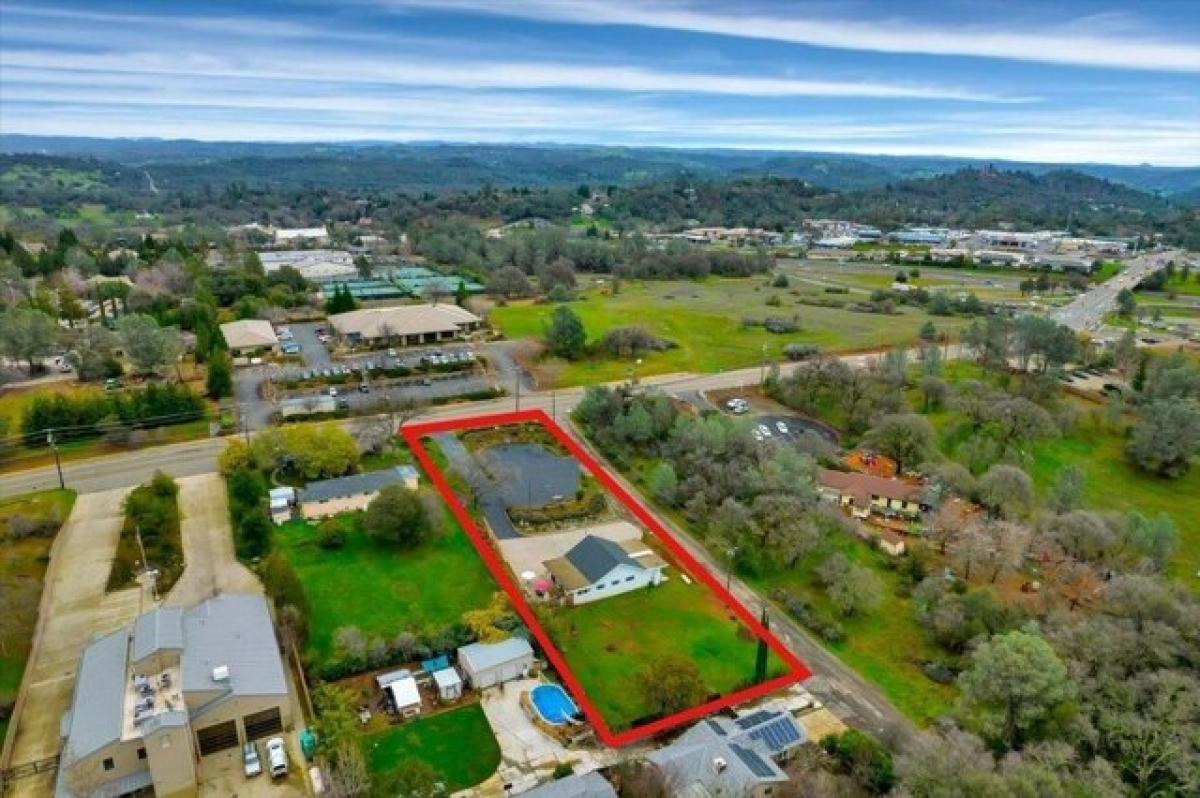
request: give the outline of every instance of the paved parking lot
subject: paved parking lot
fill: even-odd
[[[805,433],[814,434],[835,445],[838,440],[836,433],[831,429],[817,422],[800,417],[771,414],[753,416],[756,426],[756,431],[766,441],[775,441],[795,443],[801,440]]]

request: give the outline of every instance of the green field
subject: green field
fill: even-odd
[[[0,500],[0,590],[12,603],[0,617],[0,707],[15,700],[30,647],[36,621],[38,604],[53,537],[30,537],[19,540],[7,539],[9,517],[20,514],[35,519],[45,518],[53,512],[65,521],[75,501],[75,491],[51,490]],[[0,741],[4,735],[0,728]]]
[[[539,618],[595,706],[611,728],[622,729],[649,713],[636,686],[636,675],[648,663],[663,655],[676,654],[695,663],[710,694],[727,694],[752,682],[757,645],[749,630],[731,616],[708,588],[700,583],[684,584],[677,569],[669,568],[665,584],[574,607],[564,607],[542,612]],[[782,674],[785,666],[772,656],[769,675]]]
[[[789,289],[769,288],[769,277],[735,279],[712,278],[699,281],[632,281],[623,283],[619,295],[609,296],[603,287],[583,291],[579,300],[568,304],[582,319],[590,342],[595,342],[607,331],[618,326],[641,325],[655,335],[678,344],[675,349],[646,355],[636,369],[638,376],[677,372],[707,372],[758,365],[764,356],[778,360],[786,343],[813,342],[828,350],[874,349],[916,341],[919,329],[930,317],[942,331],[961,328],[962,320],[929,316],[921,311],[903,307],[899,315],[885,316],[801,304]],[[492,310],[490,319],[508,338],[540,338],[555,305],[515,303]],[[556,381],[562,386],[625,379],[634,366],[634,361],[594,357],[567,364]],[[798,320],[801,330],[787,334],[771,334],[760,326],[743,327],[742,318],[762,320],[770,316]],[[767,306],[767,299],[778,296],[780,306]]]
[[[1148,516],[1164,513],[1172,518],[1178,533],[1178,549],[1168,568],[1168,574],[1200,593],[1200,487],[1200,463],[1196,464],[1184,477],[1172,480],[1154,476],[1131,466],[1124,457],[1125,437],[1084,421],[1080,428],[1070,436],[1041,442],[1032,447],[1033,462],[1030,472],[1039,490],[1043,493],[1053,486],[1060,470],[1067,465],[1074,465],[1086,473],[1086,501],[1089,507],[1103,510],[1136,511]]]
[[[356,626],[369,636],[382,636],[390,639],[403,630],[438,630],[458,620],[464,612],[487,606],[497,587],[467,536],[447,516],[450,532],[411,551],[375,544],[359,529],[360,514],[350,513],[338,517],[347,531],[345,546],[337,551],[319,548],[315,526],[299,519],[281,526],[274,538],[276,548],[288,557],[299,576],[312,606],[311,631],[307,652],[320,661],[332,655],[334,631],[342,626]]]
[[[500,749],[483,710],[477,703],[462,708],[415,720],[363,738],[362,744],[370,772],[377,775],[386,774],[405,758],[421,759],[432,767],[449,792],[465,789],[484,781],[496,771],[500,763]]]

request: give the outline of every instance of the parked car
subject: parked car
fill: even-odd
[[[779,433],[786,435],[790,431],[786,423],[782,421],[776,421],[776,427]]]
[[[268,764],[272,778],[276,778],[286,776],[288,772],[288,759],[284,740],[280,737],[274,737],[267,741],[266,746]]]
[[[244,772],[246,777],[252,777],[261,774],[262,768],[256,744],[252,740],[243,746],[243,752]]]
[[[763,435],[757,428],[752,431],[755,439],[760,442],[764,441],[765,439]]]
[[[359,392],[365,394],[370,392],[369,384],[365,383],[360,383],[358,388]]]
[[[388,356],[392,357],[396,357],[397,355],[397,350],[394,348],[389,348],[387,351]]]
[[[338,391],[336,386],[330,386],[328,390],[328,396],[336,398],[338,395]]]
[[[763,424],[757,424],[757,430],[765,437],[771,437],[772,435],[770,428]]]
[[[104,387],[106,391],[110,391],[118,389],[121,387],[121,383],[119,379],[115,378],[109,378],[105,380]]]

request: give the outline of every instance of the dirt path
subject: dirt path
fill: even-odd
[[[190,607],[221,592],[262,593],[261,585],[252,573],[236,559],[224,482],[216,473],[178,479],[185,568],[183,575],[163,601],[166,606]]]
[[[78,660],[87,644],[98,634],[104,634],[133,621],[142,607],[142,591],[137,587],[108,594],[104,593],[122,521],[122,504],[127,488],[78,496],[71,515],[55,540],[47,573],[38,624],[10,732],[13,737],[10,759],[12,766],[52,757],[59,752],[61,717],[69,707]],[[45,776],[15,781],[11,796],[48,795]]]

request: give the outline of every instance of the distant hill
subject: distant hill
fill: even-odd
[[[1042,175],[1066,169],[1167,196],[1200,190],[1200,166],[1182,168],[1093,164],[1042,164],[955,158],[706,149],[635,148],[544,144],[356,143],[271,143],[146,139],[112,139],[0,135],[0,152],[99,158],[150,170],[156,181],[181,190],[240,182],[253,186],[322,186],[347,190],[381,188],[428,190],[495,185],[553,186],[583,183],[628,185],[685,176],[704,179],[768,176],[794,178],[841,191],[879,187],[902,180],[931,177],[971,167],[987,167]]]

